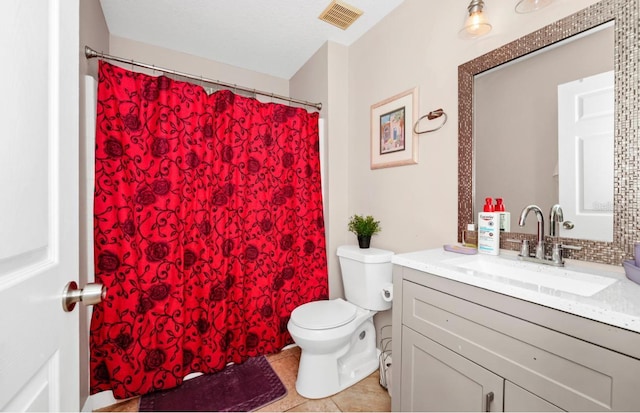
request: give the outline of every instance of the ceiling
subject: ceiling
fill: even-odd
[[[348,4],[358,8],[365,13],[344,31],[317,18],[332,0],[104,0],[100,0],[110,34],[116,36],[171,49],[289,80],[327,40],[349,46],[405,0],[342,0]]]

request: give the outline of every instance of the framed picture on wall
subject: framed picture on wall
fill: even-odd
[[[413,125],[417,116],[417,87],[389,98],[371,106],[371,169],[413,164],[417,164],[417,140],[413,130]]]

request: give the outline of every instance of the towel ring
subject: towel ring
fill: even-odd
[[[446,124],[447,120],[447,115],[442,108],[438,109],[430,112],[422,116],[415,122],[413,130],[415,134],[422,134],[436,131],[442,128]],[[422,119],[426,118],[429,120],[433,120],[438,118],[443,116],[443,122],[437,128],[421,131],[417,130],[419,124]]]

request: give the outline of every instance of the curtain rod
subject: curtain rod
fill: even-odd
[[[322,103],[314,103],[268,92],[264,92],[259,90],[244,87],[219,81],[201,77],[185,73],[148,64],[103,53],[95,50],[90,47],[85,45],[85,56],[87,59],[98,58],[115,61],[161,72],[181,76],[190,79],[217,85],[227,88],[246,92],[278,99],[307,106],[312,107],[318,110],[322,110]]]

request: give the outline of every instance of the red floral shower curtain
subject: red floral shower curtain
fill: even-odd
[[[94,307],[91,326],[91,393],[112,389],[117,399],[177,386],[189,372],[217,372],[230,362],[240,363],[249,357],[275,352],[292,342],[286,327],[292,309],[306,302],[327,298],[327,273],[319,165],[318,114],[278,104],[266,104],[225,91],[208,95],[197,85],[132,72],[100,61],[97,117],[94,222],[96,280],[109,288],[105,302]]]

